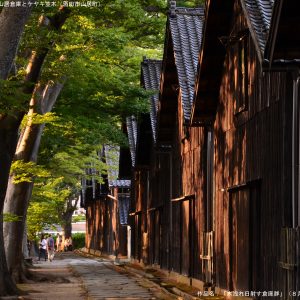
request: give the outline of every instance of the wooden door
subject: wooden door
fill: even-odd
[[[149,262],[150,264],[154,264],[155,250],[155,215],[154,211],[150,211],[149,214],[149,238],[150,236],[149,243]]]
[[[161,234],[161,225],[160,214],[160,210],[156,210],[155,212],[154,227],[155,234],[154,239],[154,263],[156,264],[160,264],[160,260]]]
[[[172,270],[179,273],[181,272],[181,220],[181,203],[179,202],[173,202],[172,205],[172,240],[171,244],[172,248]]]
[[[139,261],[141,260],[142,250],[142,231],[141,225],[142,223],[141,216],[142,218],[141,213],[139,213],[135,216],[136,218],[136,246],[137,244],[136,251],[136,257]]]
[[[230,214],[230,230],[231,264],[231,273],[232,289],[238,291],[245,290],[249,290],[250,282],[250,238],[250,216],[249,189],[245,188],[244,189],[236,190],[231,193]]]
[[[182,219],[181,220],[182,226],[182,230],[181,235],[182,235],[181,239],[182,243],[181,247],[182,249],[182,262],[181,260],[182,268],[182,274],[188,276],[190,275],[190,239],[190,214],[189,201],[183,201],[181,204]]]

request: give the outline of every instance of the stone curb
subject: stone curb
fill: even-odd
[[[182,300],[183,298],[177,296],[176,294],[172,293],[157,283],[156,283],[152,281],[147,278],[143,274],[139,274],[142,272],[135,272],[136,270],[127,266],[125,266],[126,272],[136,277],[145,281],[149,284],[150,284],[156,288],[157,288],[170,297],[175,299]],[[117,271],[125,271],[120,266],[112,265],[111,267],[115,269]]]
[[[146,279],[158,287],[163,290],[170,295],[177,296],[177,299],[192,300],[201,300],[201,298],[191,295],[175,287],[169,288],[173,291],[171,292],[162,286],[161,284],[153,282],[151,279],[156,279],[154,278],[156,277],[151,274],[147,274],[146,272],[137,270],[127,265],[124,267],[129,271],[140,274],[140,276],[144,277],[145,278],[146,276]]]
[[[196,297],[185,292],[175,287],[170,288],[170,290],[167,289],[160,284],[153,281],[154,278],[155,280],[155,276],[152,275],[140,270],[138,270],[130,266],[130,262],[127,260],[119,260],[118,259],[116,263],[114,263],[113,259],[108,257],[108,261],[112,262],[111,263],[111,267],[115,269],[117,271],[124,271],[125,268],[128,273],[129,273],[140,279],[147,281],[149,285],[150,284],[159,289],[164,293],[170,297],[180,300],[200,300],[204,298],[202,298]],[[83,248],[84,249],[79,249],[77,252],[78,254],[87,256],[92,257],[98,257],[98,255],[94,255],[89,251],[87,249]],[[123,267],[119,266],[122,265]]]

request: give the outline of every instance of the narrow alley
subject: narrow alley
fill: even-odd
[[[83,299],[177,299],[181,298],[166,292],[157,285],[148,280],[141,275],[130,273],[121,267],[115,266],[113,262],[107,259],[92,257],[85,257],[72,252],[65,253],[57,253],[53,262],[33,260],[33,265],[30,269],[31,281],[17,285],[23,295],[18,297],[2,297],[1,299],[39,299],[43,300],[50,299],[73,299],[71,300]]]
[[[74,300],[81,299],[173,299],[163,294],[156,288],[152,287],[141,279],[136,279],[123,272],[121,273],[116,271],[112,262],[102,258],[87,258],[74,253],[69,252],[67,253],[58,253],[52,263],[45,261],[34,261],[33,266],[30,270],[33,276],[32,281],[18,285],[19,289],[25,294],[15,299],[70,299]],[[10,297],[4,297],[0,299],[14,299]]]
[[[300,300],[300,34],[300,0],[88,0],[62,1],[0,0],[0,300],[32,299],[71,300],[124,299],[203,300]]]

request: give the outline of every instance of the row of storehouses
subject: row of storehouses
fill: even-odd
[[[128,255],[137,262],[158,267],[181,275],[196,283],[214,287],[219,291],[245,291],[268,292],[272,299],[295,299],[295,292],[300,291],[299,257],[300,193],[300,149],[299,145],[300,127],[299,83],[300,77],[300,0],[209,0],[203,8],[176,8],[176,1],[171,1],[166,28],[163,61],[144,58],[141,64],[141,84],[145,89],[155,91],[150,98],[150,112],[141,116],[129,116],[123,128],[129,139],[130,150],[121,148],[119,153],[120,165],[118,180],[103,185],[90,183],[91,189],[85,188],[85,205],[87,209],[87,230],[86,247],[103,253],[124,256]]]

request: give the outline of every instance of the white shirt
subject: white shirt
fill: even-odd
[[[41,242],[42,249],[46,250],[47,246],[47,242],[46,239],[43,239]]]

